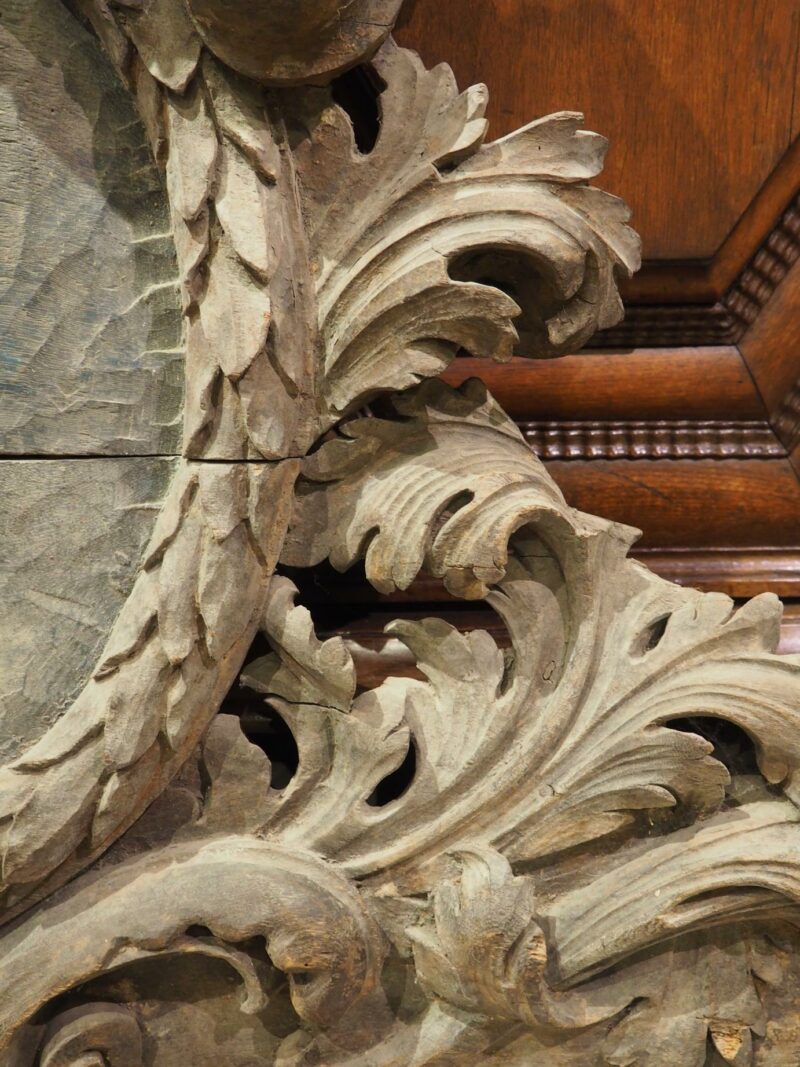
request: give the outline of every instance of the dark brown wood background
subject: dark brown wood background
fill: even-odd
[[[595,338],[589,351],[552,362],[516,359],[510,367],[460,358],[446,374],[450,382],[481,375],[518,422],[574,505],[642,528],[639,554],[666,577],[743,597],[768,589],[788,599],[784,646],[800,648],[800,167],[799,0],[482,0],[407,0],[396,37],[430,64],[449,61],[462,87],[481,80],[490,86],[490,137],[497,137],[551,110],[582,110],[588,127],[607,135],[611,144],[601,185],[627,199],[643,241],[644,269],[625,289],[626,317],[624,324]],[[379,639],[381,611],[367,604],[336,623]],[[406,610],[422,610],[440,594],[424,582],[405,601]],[[318,576],[321,597],[343,598],[342,579]],[[479,618],[453,605],[465,626]],[[347,596],[356,597],[352,580],[346,578]]]

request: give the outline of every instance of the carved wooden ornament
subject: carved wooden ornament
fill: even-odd
[[[476,380],[453,391],[435,377],[459,351],[508,360],[522,331],[528,351],[545,358],[573,350],[622,314],[615,281],[638,267],[638,243],[621,202],[587,184],[600,171],[606,143],[565,111],[485,145],[485,87],[459,92],[446,65],[429,70],[388,36],[400,0],[73,0],[73,16],[90,23],[134,98],[166,186],[180,279],[185,346],[183,445],[136,577],[81,692],[0,768],[3,930],[0,934],[0,1061],[18,1067],[160,1067],[263,1064],[404,1067],[487,1064],[526,1067],[785,1065],[800,1060],[796,952],[800,897],[800,659],[775,655],[781,604],[768,595],[736,608],[727,597],[678,588],[625,557],[638,532],[572,510],[511,421]],[[342,571],[363,560],[367,580],[382,594],[405,589],[424,570],[458,598],[484,598],[509,630],[510,652],[483,631],[462,634],[440,619],[395,622],[388,631],[414,655],[419,673],[363,689],[345,641],[320,638],[286,571],[325,562]],[[259,632],[260,649],[239,680],[281,716],[297,743],[299,766],[288,784],[274,782],[267,756],[244,736],[238,718],[217,713]],[[360,147],[330,79],[363,62],[381,87],[376,143]],[[730,773],[698,725],[706,718],[726,720],[752,740],[757,764]],[[411,763],[414,772],[401,795],[376,803],[380,783]]]

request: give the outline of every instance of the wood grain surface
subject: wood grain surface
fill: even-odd
[[[418,49],[428,63],[448,59],[461,84],[490,80],[490,135],[501,136],[536,115],[569,108],[585,112],[587,126],[608,136],[612,143],[603,183],[630,203],[647,259],[704,259],[714,254],[788,147],[798,120],[794,97],[794,77],[800,13],[794,0],[652,0],[645,8],[635,0],[605,0],[601,4],[574,0],[493,0],[477,5],[468,0],[418,0],[406,6],[398,36],[402,44]]]
[[[58,0],[14,0],[4,3],[0,17],[0,454],[147,454],[176,452],[180,443],[183,388],[183,359],[176,266],[164,189],[129,96],[91,36]]]
[[[788,459],[767,460],[599,461],[588,463],[552,462],[547,467],[573,506],[642,529],[641,546],[667,548],[691,546],[695,548],[794,547],[800,544],[800,487]]]
[[[43,733],[58,718],[83,687],[132,588],[176,460],[110,457],[61,460],[0,460],[0,600],[3,606],[0,615],[0,762],[6,762]]]
[[[630,351],[584,353],[555,360],[514,359],[508,364],[500,364],[488,359],[458,358],[444,371],[443,378],[454,386],[471,377],[480,377],[508,413],[521,422],[530,419],[766,419],[766,411],[747,368],[735,346],[717,346],[700,348],[644,349]]]
[[[793,265],[739,345],[740,350],[764,399],[773,423],[790,446],[796,442],[798,415],[791,410],[797,399],[792,399],[800,373],[800,260]]]

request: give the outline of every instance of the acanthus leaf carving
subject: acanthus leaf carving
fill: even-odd
[[[364,555],[368,580],[383,593],[407,588],[424,566],[456,595],[481,598],[503,575],[507,541],[516,528],[547,513],[554,523],[570,521],[571,514],[557,488],[507,417],[476,379],[455,391],[434,380],[394,401],[401,420],[362,419],[343,424],[344,437],[326,443],[303,464],[304,483],[298,491],[295,518],[282,557],[290,565],[308,566],[327,558],[342,571]]]
[[[525,314],[536,335],[533,355],[553,355],[585,342],[596,327],[618,321],[621,311],[615,283],[617,273],[628,274],[638,266],[638,239],[626,225],[627,211],[620,202],[583,184],[601,170],[605,141],[578,128],[582,116],[565,112],[545,118],[508,137],[482,148],[486,92],[480,85],[458,96],[451,73],[444,65],[427,72],[415,56],[387,42],[372,64],[385,84],[378,140],[370,154],[358,153],[346,115],[320,91],[304,90],[295,107],[310,131],[297,156],[308,224],[325,362],[322,394],[333,418],[379,391],[402,389],[443,369],[460,347],[501,360],[510,358],[518,336],[514,324],[522,309],[501,287],[521,288]],[[503,260],[493,286],[458,275],[481,261],[481,277],[498,270],[493,260]],[[515,277],[507,277],[508,262],[516,263]]]
[[[50,905],[51,920],[58,925],[62,939],[55,955],[47,930],[25,922],[3,938],[3,972],[15,981],[16,995],[0,1003],[0,1051],[7,1051],[21,1028],[52,995],[54,984],[66,989],[110,969],[157,952],[204,951],[204,946],[185,942],[185,931],[201,923],[216,939],[233,943],[257,936],[264,937],[271,962],[289,976],[293,1005],[300,1016],[332,1033],[342,1024],[344,1015],[364,997],[381,1004],[379,973],[384,951],[381,933],[363,910],[356,891],[335,872],[303,852],[285,853],[251,837],[216,835],[203,840],[179,843],[106,869],[103,878],[79,880]],[[242,1010],[254,1011],[263,1005],[255,972],[245,956],[234,949],[226,955],[237,970],[242,969],[247,993]],[[91,941],[80,935],[89,907],[92,914]],[[171,901],[168,911],[161,906],[164,900]],[[211,945],[210,953],[226,952]],[[346,1026],[341,1039],[349,1041]],[[310,914],[318,919],[309,925]]]
[[[433,926],[417,925],[407,930],[413,945],[415,965],[421,982],[444,1000],[459,1007],[495,1018],[521,1020],[539,1031],[580,1030],[618,1015],[627,1004],[626,990],[622,989],[616,998],[602,985],[565,993],[551,989],[544,974],[549,958],[544,935],[536,920],[536,893],[533,878],[513,875],[507,859],[490,849],[473,849],[457,853],[458,877],[444,879],[433,892]]]
[[[0,770],[0,817],[2,821],[3,884],[12,908],[24,899],[37,882],[62,866],[61,878],[71,871],[70,856],[89,837],[94,855],[136,817],[195,747],[231,682],[255,632],[288,519],[291,487],[298,465],[291,460],[265,470],[183,464],[173,481],[172,493],[154,529],[146,563],[111,634],[95,674],[68,712],[32,747]],[[202,508],[203,489],[209,480],[223,491],[214,495],[215,511]],[[227,492],[234,496],[222,527],[218,511]],[[237,603],[213,593],[214,586],[237,594]],[[248,498],[243,498],[242,477],[246,478]]]

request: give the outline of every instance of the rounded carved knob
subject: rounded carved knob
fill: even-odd
[[[312,81],[323,82],[372,54],[389,34],[403,0],[245,0],[185,0],[198,31],[212,52],[238,72],[264,83],[287,85]]]

